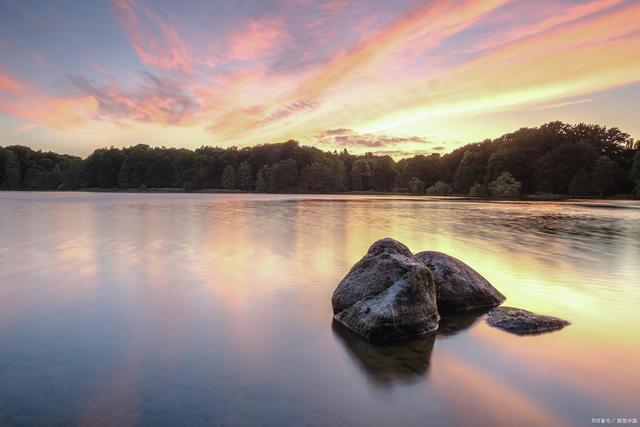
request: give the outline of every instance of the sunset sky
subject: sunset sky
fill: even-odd
[[[368,151],[400,157],[417,153],[446,152],[460,145],[553,120],[596,123],[618,127],[640,139],[640,0],[569,0],[347,1],[337,0],[239,1],[181,1],[149,0],[41,1],[3,0],[0,6],[0,145],[24,144],[39,149],[86,155],[98,147],[143,144],[195,148],[203,145],[244,146],[294,139],[326,149],[346,149],[357,154]]]

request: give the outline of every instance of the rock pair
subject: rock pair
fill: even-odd
[[[361,336],[374,341],[385,341],[429,333],[438,329],[439,312],[480,310],[495,307],[504,301],[505,297],[477,272],[460,260],[439,252],[421,252],[415,255],[403,244],[391,238],[385,238],[374,243],[363,258],[355,264],[333,293],[332,302],[334,317],[337,321]]]

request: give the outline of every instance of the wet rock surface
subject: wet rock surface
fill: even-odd
[[[427,266],[416,258],[405,245],[393,239],[385,238],[373,243],[367,253],[349,272],[339,284],[332,296],[332,304],[335,320],[354,332],[368,339],[376,341],[387,341],[425,334],[437,330],[439,317],[436,302],[436,292],[433,278]]]
[[[499,307],[490,311],[487,316],[487,322],[492,326],[520,335],[538,334],[561,329],[571,324],[567,321],[556,317],[537,314],[526,310],[510,307]]]
[[[500,305],[506,298],[483,277],[468,265],[461,261],[444,253],[432,251],[426,251],[415,254],[415,257],[425,264],[431,272],[435,281],[438,310],[442,312],[469,311],[487,309]]]

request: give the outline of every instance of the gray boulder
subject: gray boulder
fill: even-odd
[[[385,238],[374,243],[363,258],[354,265],[335,290],[332,297],[332,305],[335,319],[352,331],[370,340],[383,341],[410,337],[437,330],[439,317],[436,302],[436,291],[431,273],[427,267],[415,257],[405,245],[393,239]]]
[[[487,321],[490,325],[519,335],[536,334],[561,329],[571,324],[568,321],[555,317],[537,314],[526,310],[509,307],[499,307],[490,311],[487,317]]]
[[[500,305],[506,298],[483,277],[469,266],[461,261],[443,253],[431,251],[416,253],[415,257],[424,263],[430,270],[435,281],[437,297],[438,311],[443,312],[464,311],[488,309]]]

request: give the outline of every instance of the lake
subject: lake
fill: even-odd
[[[640,418],[640,201],[479,202],[442,198],[354,196],[0,192],[0,425],[50,426],[139,425],[186,426],[231,425],[392,426],[592,426],[592,418]],[[508,298],[504,304],[569,319],[573,325],[556,332],[523,338],[486,325],[483,315],[444,317],[437,335],[393,345],[373,345],[333,325],[330,298],[335,286],[375,240],[389,236],[404,242],[412,251],[435,250],[446,252],[471,265]]]

